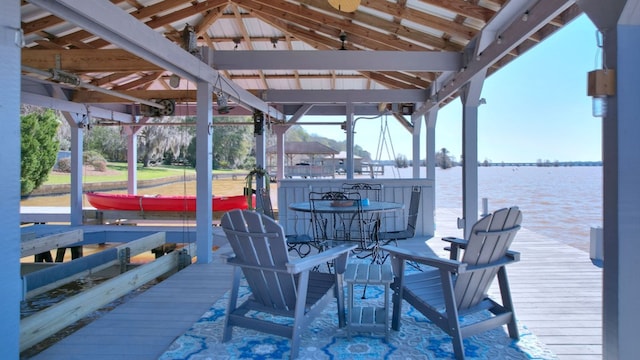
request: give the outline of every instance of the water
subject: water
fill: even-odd
[[[482,198],[487,198],[489,211],[515,205],[523,211],[523,227],[581,249],[589,251],[590,227],[602,227],[602,167],[579,167],[482,167],[478,169],[479,211],[482,211]],[[446,170],[436,169],[436,207],[459,209],[459,216],[462,217],[462,167],[456,167]],[[410,177],[412,169],[401,169],[401,177]]]

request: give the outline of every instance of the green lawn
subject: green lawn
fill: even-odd
[[[163,165],[145,168],[138,164],[137,171],[138,180],[149,180],[173,176],[188,175],[195,174],[195,169],[190,167]],[[109,174],[83,174],[83,182],[89,183],[94,182],[123,181],[127,181],[127,165],[122,163],[110,163],[106,166],[109,170]],[[50,173],[45,185],[70,184],[70,174]],[[237,173],[246,173],[249,171],[243,170],[214,170],[212,174]]]

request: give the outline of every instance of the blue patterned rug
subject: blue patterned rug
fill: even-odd
[[[336,303],[334,300],[303,334],[298,359],[446,359],[453,358],[453,351],[450,337],[404,301],[400,332],[391,331],[389,342],[384,342],[384,334],[352,333],[351,342],[347,338],[346,329],[338,329]],[[228,298],[228,294],[218,300],[185,334],[178,338],[160,358],[164,360],[175,359],[281,359],[289,358],[290,346],[290,339],[236,327],[233,330],[232,340],[226,343],[220,343]],[[499,328],[464,340],[466,359],[558,359],[525,327],[519,324],[520,340],[516,341],[509,338],[505,329]],[[364,288],[356,286],[354,290],[356,301],[363,301],[380,306],[383,302],[383,287],[367,286],[366,300],[358,299]],[[243,298],[249,294],[249,290],[245,283],[239,290]],[[469,317],[465,317],[462,321],[474,321]],[[257,313],[253,316],[265,316]]]

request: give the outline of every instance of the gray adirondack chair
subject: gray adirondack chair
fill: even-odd
[[[452,245],[451,257],[457,256],[459,249],[464,251],[461,261],[424,256],[394,246],[386,246],[382,248],[391,253],[392,263],[396,277],[394,284],[392,329],[396,330],[400,329],[401,301],[405,300],[452,337],[454,351],[456,359],[464,359],[463,338],[471,336],[506,324],[511,338],[518,340],[519,336],[505,266],[519,260],[519,253],[508,250],[520,226],[522,219],[522,213],[516,206],[499,210],[482,218],[473,226],[469,239],[443,238]],[[487,310],[492,314],[485,319],[462,326],[458,317]],[[490,298],[487,293],[497,274],[501,297],[500,303]],[[430,266],[415,274],[405,274],[405,265],[408,261]]]
[[[310,254],[312,246],[316,246],[313,238],[307,234],[300,234],[296,233],[294,234],[286,234],[285,236],[289,251],[294,251],[300,257],[304,257]],[[258,198],[260,203],[260,207],[265,215],[275,220],[276,219],[271,200],[270,195],[266,188],[260,189]],[[297,226],[294,226],[294,230],[297,230]]]
[[[260,213],[246,210],[234,210],[223,214],[221,224],[235,255],[225,260],[235,267],[232,286],[225,322],[222,341],[231,340],[233,326],[238,326],[290,338],[291,342],[291,358],[297,358],[301,334],[332,299],[337,298],[339,327],[345,326],[343,277],[349,252],[355,247],[346,245],[332,248],[320,253],[300,259],[293,259],[289,257],[283,228],[271,218]],[[293,325],[282,324],[246,316],[249,311],[258,311],[293,318]],[[238,304],[239,284],[243,274],[253,294],[242,304]],[[312,269],[333,260],[335,270],[332,274],[312,271]]]

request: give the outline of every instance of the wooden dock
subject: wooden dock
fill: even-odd
[[[602,270],[591,264],[588,253],[527,230],[525,217],[524,227],[518,234],[512,248],[522,253],[520,262],[509,267],[508,272],[518,320],[534,334],[562,360],[580,360],[602,359]],[[157,359],[177,337],[181,335],[221,296],[230,288],[231,268],[217,258],[212,264],[194,264],[127,302],[33,357],[33,359]],[[436,215],[437,231],[436,236],[426,242],[438,255],[447,256],[443,248],[447,245],[438,238],[442,236],[460,236],[461,231],[455,228],[457,213],[447,209],[438,209]],[[423,248],[426,238],[401,241],[400,246],[416,249]]]

